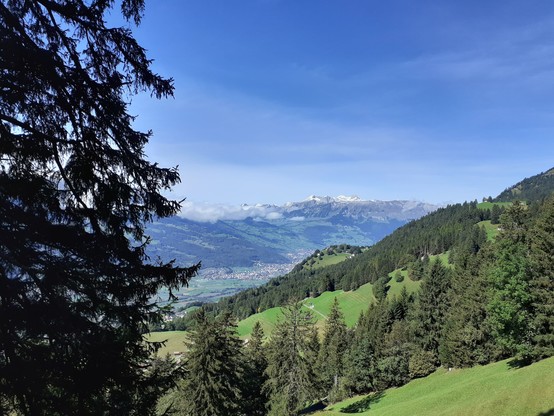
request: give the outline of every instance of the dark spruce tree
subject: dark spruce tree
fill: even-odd
[[[539,359],[554,356],[554,309],[553,305],[554,291],[554,197],[550,197],[543,205],[542,212],[531,231],[530,242],[530,262],[531,274],[530,287],[532,310],[532,326],[534,330],[532,341],[533,348],[532,359]]]
[[[343,380],[346,366],[346,354],[348,350],[349,338],[349,334],[341,311],[336,297],[335,298],[331,310],[325,321],[323,337],[319,351],[317,363],[317,372],[324,395],[329,397],[332,402],[342,399],[346,394],[342,392]]]
[[[268,346],[268,366],[266,372],[268,379],[265,386],[269,395],[268,412],[269,416],[294,416],[317,397],[316,376],[314,370],[314,358],[317,353],[317,346],[313,344],[315,329],[314,322],[311,314],[303,309],[302,304],[298,302],[285,307],[283,319],[278,322],[274,330]]]
[[[265,372],[268,366],[266,348],[264,344],[264,332],[259,321],[256,321],[249,340],[244,349],[244,365],[245,369],[244,376],[244,385],[243,410],[245,415],[258,416],[262,416],[266,414],[266,404],[268,400],[266,392],[263,387],[267,379]]]
[[[440,259],[436,259],[431,265],[427,275],[422,283],[419,295],[419,301],[416,308],[413,322],[415,325],[415,333],[422,350],[430,353],[435,363],[438,364],[438,354],[441,335],[447,316],[450,304],[449,292],[450,288],[450,275],[449,270],[445,267]]]
[[[377,364],[381,354],[388,323],[388,302],[385,300],[377,303],[371,304],[366,314],[361,314],[360,316],[353,335],[348,354],[348,359],[346,363],[345,388],[353,393],[363,393],[371,391],[376,391],[378,388],[378,373]]]
[[[452,278],[452,288],[449,294],[451,301],[451,306],[442,332],[439,356],[442,364],[449,367],[468,367],[478,364],[485,364],[497,358],[498,351],[493,342],[490,325],[488,323],[487,305],[490,299],[491,290],[488,275],[493,254],[491,245],[487,245],[475,255],[468,254],[460,256],[465,258],[463,267],[456,265]]]
[[[374,347],[366,333],[365,328],[358,326],[355,331],[347,358],[346,364],[345,385],[348,391],[355,394],[359,394],[369,392],[374,388],[375,370],[375,365],[376,361]],[[362,315],[361,320],[365,319]]]
[[[238,336],[235,323],[230,314],[224,314],[215,319],[208,317],[202,309],[195,316],[195,327],[191,332],[187,343],[188,347],[184,362],[185,378],[179,382],[179,387],[170,393],[171,399],[163,401],[171,403],[165,407],[165,414],[189,416],[234,416],[243,414],[242,409],[243,404],[242,400],[243,358],[241,348],[242,342]]]
[[[173,95],[172,81],[153,73],[144,50],[134,39],[129,28],[107,27],[112,1],[2,0],[0,4],[0,277],[0,400],[3,412],[30,415],[149,415],[163,386],[155,371],[148,371],[147,360],[157,347],[142,340],[149,321],[160,320],[161,311],[151,300],[161,287],[175,288],[187,283],[198,267],[181,268],[169,263],[151,263],[144,252],[149,239],[144,234],[144,225],[154,217],[165,217],[177,213],[180,203],[166,199],[161,193],[179,181],[178,171],[161,167],[144,159],[144,148],[151,134],[134,130],[127,103],[135,92],[148,91],[157,98]],[[144,0],[121,1],[123,19],[139,24],[144,6]]]
[[[529,244],[529,220],[527,207],[520,203],[516,202],[506,210],[501,218],[501,231],[496,242],[496,255],[490,274],[492,293],[488,306],[489,323],[496,341],[500,345],[507,356],[515,355],[518,360],[529,361],[532,356],[532,343],[533,329],[529,324],[532,315],[532,297],[530,291],[530,277]]]

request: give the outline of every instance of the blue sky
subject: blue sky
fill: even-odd
[[[434,203],[459,202],[498,194],[509,185],[554,166],[554,4],[550,1],[444,1],[270,0],[160,0],[147,2],[144,20],[134,33],[153,59],[156,72],[175,78],[175,99],[158,101],[142,95],[133,99],[132,112],[139,115],[137,127],[153,129],[154,136],[147,148],[147,156],[165,166],[179,165],[183,183],[175,188],[174,196],[192,201],[218,203],[279,203],[300,200],[310,195],[358,195],[365,199],[416,199]]]

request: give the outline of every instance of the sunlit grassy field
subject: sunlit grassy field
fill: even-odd
[[[479,366],[468,369],[455,369],[449,372],[445,369],[441,369],[426,378],[415,380],[402,387],[388,390],[372,399],[365,396],[358,396],[333,405],[322,411],[313,414],[313,416],[337,416],[349,413],[371,416],[411,416],[415,415],[428,416],[465,416],[469,415],[490,416],[554,416],[554,356],[527,367],[519,368],[512,368],[507,360],[485,366]]]

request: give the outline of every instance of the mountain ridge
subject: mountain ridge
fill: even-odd
[[[222,267],[226,268],[249,267],[259,263],[284,264],[290,262],[291,253],[311,251],[332,245],[346,243],[363,246],[372,245],[401,225],[435,210],[438,206],[416,201],[366,201],[356,197],[313,197],[313,199],[281,205],[242,205],[233,210],[227,206],[217,205],[212,206],[187,204],[181,215],[156,221],[148,227],[147,233],[152,239],[148,255],[169,261],[175,258],[177,263],[183,265],[202,261],[204,268]],[[197,211],[207,213],[200,220],[193,214]]]
[[[545,171],[522,180],[514,185],[507,188],[491,201],[496,202],[512,202],[516,200],[528,201],[537,201],[548,197],[554,190],[554,167]]]

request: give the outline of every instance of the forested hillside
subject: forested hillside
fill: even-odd
[[[318,269],[301,268],[262,289],[246,292],[199,312],[184,361],[185,369],[203,373],[197,382],[202,385],[191,393],[192,383],[186,380],[163,399],[164,409],[173,408],[178,416],[192,409],[194,414],[212,403],[222,403],[238,415],[298,415],[357,394],[372,394],[376,401],[387,388],[403,386],[411,380],[427,376],[439,368],[464,368],[491,363],[508,358],[511,366],[520,367],[554,355],[554,316],[552,306],[554,291],[554,196],[544,201],[503,205],[500,221],[488,235],[484,225],[490,225],[492,210],[475,202],[451,206],[407,225],[369,250],[339,264]],[[300,299],[313,295],[312,291],[333,290],[348,283],[347,289],[371,280],[375,297],[350,330],[336,298],[321,327],[316,327],[309,304],[287,300],[287,295]],[[254,325],[248,344],[237,351],[238,334],[230,311],[246,312],[280,300],[288,305],[270,333],[265,335],[259,323]],[[413,294],[405,290],[394,296],[386,296],[386,282],[393,277],[383,274],[392,269],[395,280],[409,279],[420,281],[420,289]],[[200,382],[210,377],[210,367],[226,374],[209,383]],[[227,380],[239,380],[235,390],[224,393]],[[514,414],[530,414],[524,404],[518,404]],[[209,368],[198,367],[198,357],[210,364]],[[205,312],[223,310],[215,319]],[[238,353],[243,359],[239,362],[233,361]]]
[[[547,171],[523,180],[513,186],[509,187],[494,199],[495,202],[511,202],[516,200],[527,201],[537,201],[546,198],[554,192],[554,168]]]
[[[240,320],[256,312],[284,304],[290,299],[301,299],[311,296],[316,296],[324,291],[337,289],[354,290],[368,282],[374,283],[381,279],[388,281],[388,274],[395,269],[406,268],[414,280],[419,280],[422,276],[422,268],[428,260],[428,256],[445,252],[451,250],[453,258],[464,247],[473,247],[474,251],[487,239],[484,229],[476,225],[482,221],[490,220],[492,212],[488,209],[481,209],[476,201],[462,204],[451,205],[440,209],[418,220],[410,222],[365,251],[341,263],[320,269],[296,269],[284,276],[272,280],[264,286],[244,291],[232,297],[221,300],[218,304],[206,306],[207,310],[218,311],[229,310]]]

